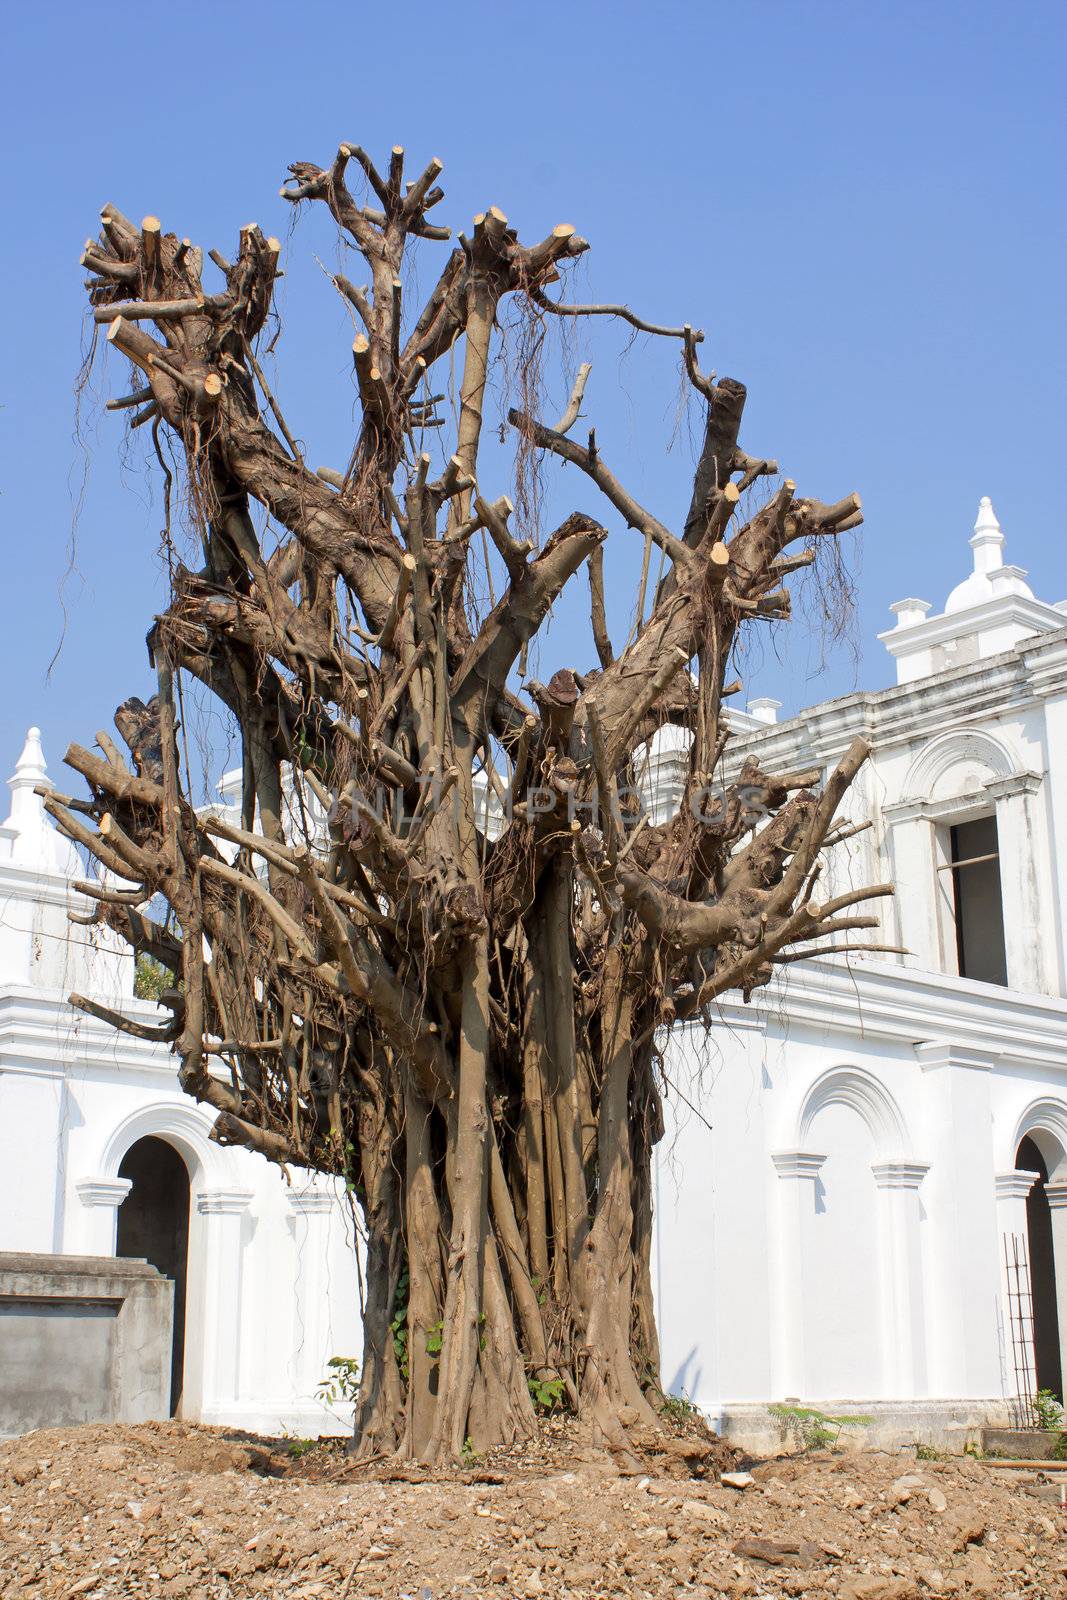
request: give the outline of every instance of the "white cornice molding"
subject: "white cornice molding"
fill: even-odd
[[[798,1149],[773,1152],[771,1158],[779,1177],[783,1179],[813,1179],[819,1176],[821,1169],[827,1158],[827,1155]]]
[[[764,1013],[768,1037],[788,1040],[811,1028],[819,1039],[857,1037],[892,1042],[911,1055],[917,1043],[952,1039],[954,1049],[994,1056],[996,1070],[1031,1072],[1037,1066],[1067,1078],[1067,1003],[1063,999],[1021,993],[998,986],[889,963],[867,960],[848,963],[823,959],[790,966],[786,979],[771,984],[753,999],[751,1009]],[[735,1007],[721,1006],[723,1026],[729,1028]],[[703,1025],[690,1022],[677,1030],[679,1034]]]
[[[770,1019],[766,1010],[757,1003],[751,1002],[747,1005],[739,997],[735,999],[717,1000],[708,1008],[715,1020],[723,1029],[732,1033],[765,1033]],[[697,1021],[676,1025],[684,1028],[689,1027],[703,1030],[703,1024]]]
[[[926,1041],[915,1045],[914,1050],[921,1069],[926,1073],[946,1068],[986,1072],[993,1071],[997,1061],[996,1056],[988,1052],[964,1049],[954,1042]]]
[[[902,685],[894,685],[878,691],[859,691],[814,705],[797,716],[768,728],[738,733],[731,743],[731,767],[757,746],[768,763],[801,750],[825,764],[840,755],[857,732],[871,738],[882,751],[944,728],[947,720],[956,726],[987,721],[992,711],[1022,711],[1060,692],[1067,693],[1067,624],[1058,633],[1029,637],[1009,650]]]
[[[253,1198],[253,1191],[242,1189],[226,1189],[220,1188],[198,1192],[196,1196],[196,1203],[198,1212],[205,1215],[239,1215],[247,1211]]]
[[[55,906],[65,909],[84,911],[90,908],[93,902],[74,889],[71,880],[59,874],[47,873],[36,867],[29,867],[8,861],[0,864],[0,896],[8,900]]]
[[[1015,623],[1033,627],[1025,643],[1035,634],[1061,631],[1064,617],[1051,606],[1028,597],[1010,593],[995,596],[965,610],[942,613],[906,627],[895,626],[876,635],[895,659],[944,643],[974,636],[1006,624]]]
[[[310,1188],[302,1190],[289,1192],[288,1204],[292,1211],[299,1215],[319,1215],[332,1213],[337,1203],[335,1196],[323,1190]]]
[[[1059,1182],[1046,1182],[1044,1186],[1044,1192],[1051,1210],[1067,1209],[1067,1182],[1061,1181]]]
[[[1028,681],[1034,693],[1046,698],[1057,690],[1067,688],[1067,632],[1028,642],[1023,652]]]
[[[1030,770],[1024,770],[1005,777],[994,779],[977,790],[942,799],[913,798],[882,805],[882,816],[892,825],[915,820],[938,822],[962,818],[966,812],[987,807],[990,799],[997,801],[1017,795],[1033,794],[1039,790],[1043,781],[1043,775]]]
[[[923,693],[887,707],[873,719],[872,738],[882,752],[900,745],[910,745],[920,738],[933,738],[947,726],[984,730],[994,715],[1021,714],[1042,704],[1044,697],[1033,694],[1022,675],[1004,672],[981,683],[945,686],[961,692],[940,694],[934,691],[938,680],[920,683]]]
[[[959,818],[969,811],[988,806],[988,797],[983,789],[961,794],[950,799],[936,801],[925,798],[910,798],[882,805],[882,816],[888,825],[893,826],[919,820],[931,822],[943,821],[949,818]]]
[[[1046,774],[1040,774],[1030,770],[1023,770],[1004,778],[995,780],[984,786],[987,793],[997,800],[1018,795],[1034,794],[1039,790]]]
[[[81,1203],[86,1207],[107,1206],[118,1208],[126,1198],[132,1187],[132,1181],[127,1179],[90,1178],[78,1181],[75,1185],[75,1189]]]
[[[867,960],[848,963],[823,959],[790,966],[787,978],[758,993],[748,1007],[736,999],[718,1002],[714,1027],[727,1035],[763,1034],[788,1038],[798,1030],[813,1028],[822,1036],[856,1036],[890,1041],[909,1051],[947,1049],[994,1060],[998,1069],[1027,1070],[1039,1065],[1067,1076],[1067,1001],[1016,991],[892,963]],[[177,1082],[175,1059],[163,1045],[154,1045],[117,1033],[101,1021],[72,1012],[61,992],[8,985],[0,989],[0,1061],[4,1072],[60,1078],[75,1069],[79,1078],[136,1074]],[[131,998],[125,1005],[129,1015],[152,1022],[158,1019],[155,1006]],[[702,1022],[690,1021],[671,1030],[678,1039],[704,1030]]]
[[[61,1075],[76,1064],[79,1075],[112,1074],[117,1070],[176,1076],[175,1059],[164,1045],[154,1045],[118,1031],[101,1021],[71,1007],[64,991],[9,984],[0,986],[0,1058],[5,1072],[27,1072],[37,1075]],[[105,994],[99,997],[109,1004],[119,1004],[126,1015],[155,1025],[159,1020],[158,1008],[151,1002]]]
[[[898,1158],[873,1163],[871,1169],[877,1188],[891,1190],[906,1190],[917,1191],[930,1168],[930,1163]]]
[[[1033,1186],[1039,1179],[1040,1173],[1020,1170],[1014,1170],[995,1174],[995,1192],[998,1200],[1025,1200]]]

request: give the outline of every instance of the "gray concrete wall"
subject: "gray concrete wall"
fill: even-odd
[[[142,1421],[163,1418],[168,1414],[174,1285],[143,1260],[0,1253],[0,1436],[11,1436],[39,1427],[71,1425],[91,1421]]]

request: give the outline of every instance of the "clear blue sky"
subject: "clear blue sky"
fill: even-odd
[[[802,492],[828,499],[859,489],[868,521],[849,549],[858,591],[859,662],[837,649],[821,671],[818,641],[772,642],[746,670],[747,693],[776,693],[790,711],[830,694],[888,683],[890,662],[874,639],[891,600],[915,593],[939,605],[969,564],[968,537],[980,494],[991,494],[1009,539],[1008,558],[1026,566],[1042,599],[1067,596],[1062,478],[1064,413],[1064,80],[1067,10],[1062,3],[745,3],[741,0],[513,5],[470,0],[390,7],[216,3],[121,13],[64,1],[8,11],[3,106],[5,148],[0,507],[6,538],[0,660],[0,766],[10,771],[27,724],[41,723],[54,779],[68,740],[88,742],[126,694],[151,692],[143,637],[162,595],[159,499],[140,444],[131,450],[101,403],[123,380],[100,369],[75,425],[74,387],[85,330],[79,252],[105,201],[227,253],[245,221],[286,238],[292,216],[276,192],[291,159],[329,160],[340,139],[444,159],[447,196],[437,215],[457,228],[493,202],[531,239],[567,219],[592,241],[576,289],[594,298],[628,300],[647,315],[705,327],[704,363],[748,383],[747,449],[776,456]],[[286,410],[317,464],[343,465],[353,418],[345,315],[313,258],[335,259],[330,233],[310,215],[288,240],[278,380]],[[675,351],[642,341],[621,360],[622,334],[597,330],[587,408],[603,451],[662,516],[676,516],[685,503],[691,445],[684,429],[669,452],[678,392]],[[552,507],[596,509],[597,494],[570,477],[551,493]],[[631,567],[608,560],[618,615],[625,609]],[[567,660],[571,614],[562,612],[549,651]],[[70,625],[49,682],[45,673],[61,636],[64,598]],[[75,569],[64,579],[77,502]]]

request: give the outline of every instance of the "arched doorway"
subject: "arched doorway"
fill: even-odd
[[[1063,1388],[1053,1225],[1049,1203],[1045,1188],[1049,1175],[1048,1166],[1037,1143],[1029,1135],[1020,1142],[1016,1156],[1016,1170],[1039,1173],[1027,1196],[1026,1204],[1037,1389],[1051,1390],[1062,1402]]]
[[[118,1211],[116,1254],[121,1257],[145,1259],[174,1284],[174,1312],[171,1375],[170,1414],[176,1414],[181,1403],[183,1382],[190,1191],[189,1175],[184,1162],[173,1146],[162,1139],[149,1136],[137,1140],[127,1151],[119,1167],[119,1176],[131,1181],[131,1189]]]

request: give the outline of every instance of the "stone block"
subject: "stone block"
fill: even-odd
[[[140,1422],[168,1416],[174,1285],[143,1260],[0,1253],[0,1437],[17,1435],[36,1428],[100,1421]]]

